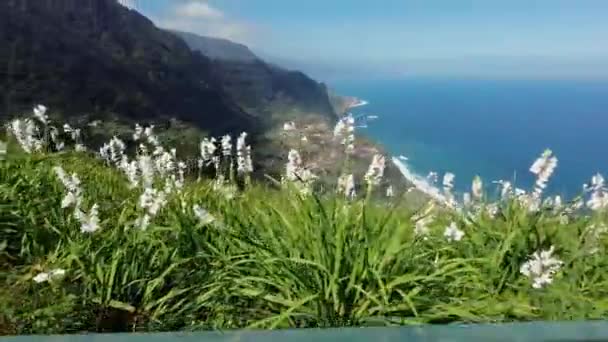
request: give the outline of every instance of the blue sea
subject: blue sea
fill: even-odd
[[[361,125],[365,125],[365,115],[378,115],[378,120],[368,120],[367,127],[357,130],[383,144],[393,156],[403,155],[410,159],[406,162],[412,171],[422,176],[433,170],[438,173],[453,172],[456,176],[455,184],[458,191],[468,191],[474,175],[480,175],[486,184],[499,179],[515,181],[518,187],[529,189],[535,180],[528,167],[548,147],[558,158],[558,166],[546,192],[570,197],[580,194],[583,183],[588,182],[593,174],[600,172],[608,176],[608,81],[524,81],[502,80],[497,81],[465,80],[414,79],[409,80],[336,82],[331,85],[341,93],[369,101],[367,105],[351,109],[352,114],[361,116]]]

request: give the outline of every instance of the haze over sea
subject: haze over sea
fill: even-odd
[[[498,179],[515,180],[517,187],[530,188],[534,179],[528,168],[546,147],[553,150],[559,160],[557,169],[549,184],[547,192],[571,197],[579,194],[583,183],[588,182],[594,173],[608,174],[608,81],[551,81],[407,79],[386,81],[340,81],[332,84],[339,92],[367,100],[369,104],[350,110],[355,115],[378,115],[379,119],[368,121],[368,127],[359,129],[359,134],[365,134],[382,143],[393,156],[403,155],[409,158],[407,167],[423,177],[430,171],[438,172],[441,178],[444,172],[454,172],[456,189],[460,191],[469,191],[472,178],[479,174],[486,184]],[[486,190],[495,191],[495,186]]]

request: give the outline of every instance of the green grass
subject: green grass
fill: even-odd
[[[467,216],[445,211],[438,214],[427,240],[414,235],[413,211],[406,201],[372,201],[363,196],[352,203],[330,195],[301,197],[291,189],[278,190],[260,182],[245,188],[231,201],[214,191],[209,182],[188,182],[182,193],[174,196],[145,231],[128,227],[138,218],[137,200],[141,190],[130,190],[122,173],[85,154],[21,155],[11,146],[7,160],[0,163],[0,305],[0,334],[71,333],[86,331],[154,331],[251,328],[330,327],[461,322],[493,322],[547,320],[608,319],[608,258],[605,253],[605,240],[598,241],[599,252],[591,255],[588,228],[592,223],[607,222],[604,213],[574,216],[565,224],[552,209],[530,214],[515,201],[502,204],[501,213],[493,219],[486,214]],[[81,177],[86,207],[98,202],[102,229],[92,234],[82,233],[70,209],[61,209],[60,204],[65,190],[51,169],[58,164]],[[552,245],[564,265],[551,284],[541,289],[532,289],[530,281],[518,272],[531,253]],[[31,278],[41,271],[56,268],[66,269],[66,277],[46,283],[35,283]],[[443,229],[454,220],[466,234],[461,241],[449,242],[443,237]],[[192,213],[192,205],[199,204],[217,218],[212,224],[200,224]]]

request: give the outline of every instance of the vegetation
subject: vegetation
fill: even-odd
[[[354,192],[353,177],[341,177],[337,193],[315,193],[315,176],[304,167],[298,152],[291,150],[282,181],[266,182],[252,180],[249,150],[242,135],[237,141],[235,154],[230,140],[224,137],[217,146],[209,138],[202,141],[201,172],[184,172],[185,165],[159,144],[152,130],[137,126],[133,139],[140,144],[137,155],[129,157],[116,139],[95,153],[70,145],[62,148],[43,107],[35,108],[36,117],[11,124],[7,153],[0,150],[0,281],[0,334],[71,333],[86,331],[153,331],[248,328],[329,327],[464,322],[492,322],[544,320],[604,319],[608,318],[605,194],[602,177],[594,176],[586,209],[582,197],[565,204],[556,199],[540,201],[542,190],[558,160],[546,152],[531,169],[539,175],[535,191],[523,194],[503,184],[501,201],[492,204],[484,200],[486,190],[478,178],[473,183],[471,201],[455,201],[445,178],[442,198],[431,199],[423,208],[414,208],[398,194],[389,198],[379,186],[383,176],[384,158],[376,154],[361,191]],[[348,120],[340,123],[335,133],[350,132]]]

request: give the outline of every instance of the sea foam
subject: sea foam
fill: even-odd
[[[397,167],[404,177],[404,178],[410,182],[414,185],[416,189],[426,194],[441,203],[449,203],[447,197],[443,195],[439,188],[433,185],[425,178],[421,176],[416,174],[410,170],[406,163],[402,161],[397,157],[392,157],[393,164]]]

